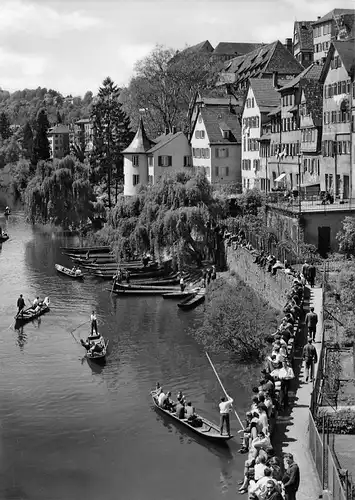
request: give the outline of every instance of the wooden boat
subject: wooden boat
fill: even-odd
[[[130,279],[133,280],[138,279],[142,280],[142,278],[149,277],[155,278],[156,277],[164,276],[165,274],[164,268],[163,270],[158,270],[145,273],[134,273],[130,274]],[[109,271],[93,271],[94,275],[101,278],[105,280],[112,280],[114,276],[117,273],[113,272],[113,273]]]
[[[101,253],[99,252],[106,253],[112,252],[111,247],[107,246],[93,246],[91,247],[59,247],[64,251],[70,253],[79,254],[81,253],[86,254],[88,251],[94,253]]]
[[[105,359],[107,352],[108,340],[105,344],[105,340],[102,335],[98,333],[97,335],[89,335],[86,341],[80,340],[82,346],[86,348],[87,352],[86,353],[86,357],[90,360],[95,361],[99,361]],[[99,346],[101,350],[98,352],[94,352],[90,353],[88,349],[94,346]]]
[[[160,286],[148,285],[144,285],[126,284],[116,283],[115,288],[115,289],[128,290],[156,290],[160,292],[163,289],[167,291],[178,291],[179,288],[175,286],[168,286],[168,285],[164,287]]]
[[[162,277],[157,279],[151,278],[147,278],[144,280],[139,280],[135,279],[134,281],[134,285],[137,286],[161,286],[178,285],[180,280],[176,272],[175,274],[166,276],[167,277]],[[189,275],[184,275],[184,279],[187,280],[188,276]]]
[[[7,233],[3,232],[0,236],[0,243],[7,241],[9,239],[9,235]]]
[[[205,289],[201,289],[198,293],[191,297],[188,297],[183,301],[177,304],[179,308],[184,310],[188,310],[192,309],[202,303],[205,299]]]
[[[35,319],[39,317],[49,311],[51,309],[49,308],[50,302],[49,297],[46,297],[43,301],[42,305],[41,305],[39,310],[37,310],[32,307],[25,309],[22,314],[14,316],[16,321],[15,325],[20,325],[26,323]]]
[[[85,277],[84,276],[80,269],[76,269],[73,273],[73,270],[65,267],[58,264],[55,264],[56,271],[67,276],[73,279],[80,280],[81,280]]]
[[[192,296],[196,295],[197,291],[198,290],[192,289],[194,290],[186,290],[183,292],[180,291],[172,292],[165,293],[162,295],[164,299],[183,299],[189,298]]]
[[[145,289],[117,289],[111,290],[113,289],[107,289],[107,291],[111,292],[117,295],[123,295],[144,296],[153,296],[162,295],[165,293],[171,292],[171,290],[160,287],[155,287],[157,288]]]
[[[176,414],[172,412],[162,408],[158,404],[157,400],[152,394],[152,398],[154,405],[159,411],[175,420],[177,422],[188,428],[192,431],[207,439],[212,440],[216,442],[222,443],[228,441],[234,437],[231,435],[221,435],[219,426],[208,420],[200,415],[196,414],[196,417],[202,420],[202,427],[194,427],[189,423],[187,419],[179,419]]]

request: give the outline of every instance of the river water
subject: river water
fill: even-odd
[[[245,456],[236,453],[240,446],[239,437],[223,448],[200,439],[160,414],[152,407],[149,392],[158,380],[175,395],[180,388],[203,415],[218,422],[218,402],[221,391],[202,349],[187,331],[200,323],[203,307],[189,312],[180,311],[175,302],[160,298],[110,297],[106,283],[90,277],[82,284],[56,274],[54,264],[70,265],[69,261],[61,254],[60,246],[74,244],[74,240],[35,228],[25,223],[23,213],[14,211],[7,221],[0,217],[0,225],[8,230],[11,238],[0,247],[1,332],[0,337],[0,499],[49,500],[181,500],[203,500],[232,499],[238,498],[236,481],[241,478]],[[101,367],[90,364],[83,357],[84,351],[70,333],[72,329],[88,320],[92,307],[97,310],[100,330],[109,341],[109,356],[105,365]],[[217,369],[234,400],[236,408],[244,413],[249,404],[252,371],[237,366],[229,357],[213,356]],[[38,295],[51,297],[51,310],[38,321],[25,325],[22,331],[15,331],[12,326],[18,297],[21,292],[27,302]],[[73,332],[77,339],[88,334],[88,325]],[[232,429],[237,437],[238,422],[232,417]]]

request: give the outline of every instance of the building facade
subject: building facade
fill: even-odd
[[[313,54],[314,50],[313,41],[313,32],[312,21],[296,21],[294,24],[293,47],[293,54],[297,61],[306,69],[313,61]]]
[[[165,173],[187,169],[191,170],[192,165],[190,145],[186,136],[181,132],[172,131],[166,130],[166,133],[153,140],[149,139],[145,131],[142,118],[141,117],[137,131],[131,143],[122,153],[124,157],[124,195],[129,196],[137,195],[140,185],[151,185],[156,183]]]
[[[69,136],[69,128],[65,125],[59,124],[49,129],[48,133],[48,137],[50,148],[51,158],[56,158],[60,159],[64,157],[70,153]]]
[[[322,168],[321,189],[330,192],[335,198],[348,199],[353,191],[353,173],[351,167],[351,142],[352,138],[351,125],[352,87],[352,74],[355,61],[355,53],[352,41],[336,41],[331,44],[321,78],[324,85],[323,100],[323,120],[322,151],[323,157]]]
[[[243,191],[254,188],[257,188],[263,191],[269,190],[270,186],[268,179],[267,165],[266,160],[269,155],[270,134],[267,128],[270,122],[269,113],[278,107],[280,100],[280,96],[275,88],[273,79],[250,79],[249,86],[244,103],[242,117],[242,187]]]
[[[353,9],[335,9],[321,17],[319,17],[313,24],[314,61],[320,61],[325,62],[331,42],[338,39],[344,40],[353,37],[353,33],[354,17],[355,13]]]
[[[201,108],[194,126],[191,137],[192,159],[193,166],[195,171],[203,170],[208,180],[214,184],[234,184],[239,192],[241,185],[241,127],[237,115],[223,107],[210,109]]]

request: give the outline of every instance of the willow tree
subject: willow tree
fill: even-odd
[[[123,257],[130,254],[149,252],[160,258],[168,256],[176,259],[179,264],[194,261],[200,264],[203,258],[209,258],[219,262],[221,247],[217,222],[225,214],[225,206],[223,201],[213,196],[211,186],[204,174],[200,173],[193,177],[183,172],[179,172],[169,176],[165,176],[155,185],[142,189],[138,195],[133,197],[121,197],[110,216],[109,223],[111,228],[110,235],[110,242],[116,248],[118,257]]]
[[[65,228],[77,228],[87,224],[89,218],[92,219],[94,215],[94,208],[95,198],[92,186],[89,180],[90,169],[88,165],[75,161],[72,157],[67,157],[57,162],[38,162],[36,176],[30,181],[25,192],[25,206],[27,218],[33,223],[37,222],[46,223],[50,222],[56,225],[60,225]]]

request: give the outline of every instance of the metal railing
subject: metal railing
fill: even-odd
[[[280,197],[276,199],[270,199],[266,202],[269,207],[276,208],[294,213],[311,212],[323,212],[346,211],[355,211],[355,199],[336,200],[331,204],[323,204],[319,197],[313,198],[311,200],[307,199],[303,199],[299,200],[298,198],[286,199]]]

